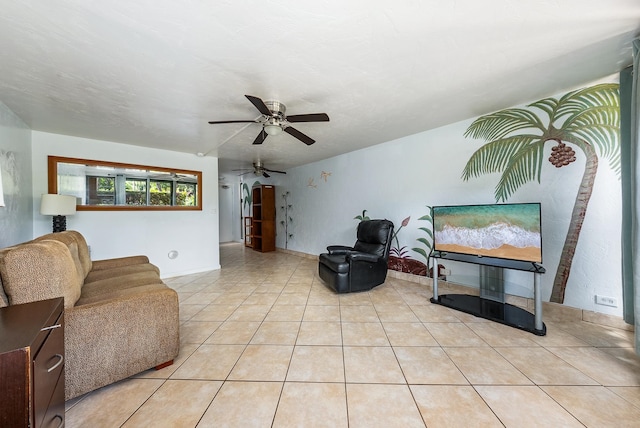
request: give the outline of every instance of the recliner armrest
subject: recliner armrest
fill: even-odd
[[[376,263],[380,260],[380,256],[373,254],[366,253],[360,252],[351,252],[346,256],[347,260],[356,261],[364,261],[372,263]]]
[[[330,255],[337,255],[346,254],[355,250],[351,247],[346,246],[338,245],[327,246],[327,250]]]

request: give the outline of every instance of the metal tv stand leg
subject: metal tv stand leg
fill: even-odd
[[[542,310],[542,303],[540,286],[541,274],[539,273],[534,273],[534,315],[535,319],[534,321],[535,329],[539,331],[543,331]]]
[[[438,299],[438,259],[434,257],[433,258],[432,276],[433,290],[433,299],[437,301]]]

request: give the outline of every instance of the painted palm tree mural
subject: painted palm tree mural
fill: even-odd
[[[495,200],[505,202],[521,185],[534,180],[540,182],[544,153],[544,147],[547,142],[554,144],[549,161],[558,168],[569,165],[576,160],[574,147],[582,151],[586,158],[584,171],[572,212],[570,224],[554,281],[550,301],[562,304],[576,247],[587,210],[598,168],[599,156],[607,160],[613,169],[619,174],[620,170],[619,130],[620,116],[618,84],[601,84],[570,92],[560,98],[545,98],[522,108],[508,109],[477,118],[465,132],[465,136],[484,140],[488,142],[475,152],[465,166],[462,177],[465,181],[483,174],[502,173],[501,177],[495,189]]]
[[[243,201],[243,210],[248,209],[250,210],[252,202],[252,194],[251,189],[256,186],[260,185],[260,181],[256,181],[252,184],[251,188],[245,181],[242,185],[242,192],[244,196]],[[249,214],[251,214],[250,211]]]

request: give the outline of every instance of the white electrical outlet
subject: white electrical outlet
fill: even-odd
[[[612,297],[608,297],[599,295],[595,295],[595,303],[597,304],[614,307],[618,307],[616,299]]]
[[[445,276],[450,276],[451,274],[451,269],[442,269],[442,274]]]

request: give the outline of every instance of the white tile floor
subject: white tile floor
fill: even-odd
[[[159,371],[151,370],[67,402],[67,427],[196,427],[313,427],[456,427],[486,426],[603,427],[640,427],[640,359],[633,354],[631,332],[581,322],[547,323],[548,335],[541,337],[429,303],[431,288],[393,278],[370,292],[338,295],[327,289],[317,276],[316,261],[278,252],[261,254],[237,244],[221,245],[222,270],[166,280],[180,294],[181,350],[175,364]]]

